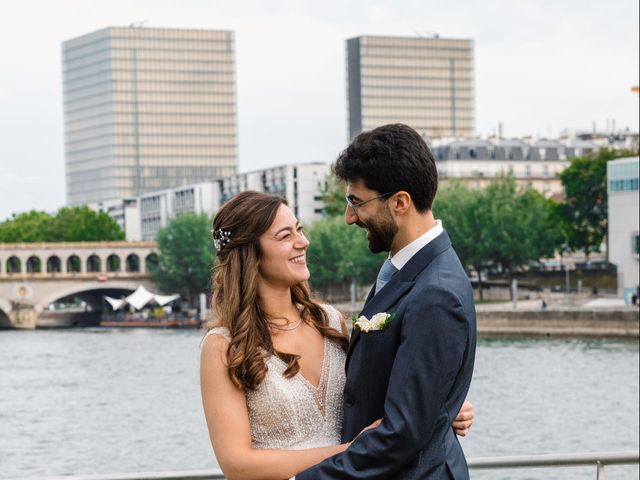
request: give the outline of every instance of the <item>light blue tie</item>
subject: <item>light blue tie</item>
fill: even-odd
[[[377,294],[388,282],[397,271],[398,271],[389,258],[387,258],[383,264],[378,274],[376,282],[376,287],[375,294]]]

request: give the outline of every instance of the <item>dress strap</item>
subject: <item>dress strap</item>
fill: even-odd
[[[323,304],[322,307],[327,314],[329,321],[329,326],[341,332],[341,314],[332,306],[327,304]]]
[[[220,326],[222,327],[214,327],[209,330],[206,334],[203,340],[207,338],[208,336],[213,335],[219,335],[223,337],[228,341],[231,341],[231,336],[229,330],[225,327]]]

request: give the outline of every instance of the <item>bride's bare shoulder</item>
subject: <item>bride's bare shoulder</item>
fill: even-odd
[[[216,363],[220,362],[226,365],[226,356],[231,338],[228,330],[224,327],[215,327],[210,330],[207,333],[204,337],[201,344],[201,364],[205,364],[213,361]]]

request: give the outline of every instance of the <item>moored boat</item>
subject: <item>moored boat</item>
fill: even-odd
[[[201,321],[196,319],[176,319],[165,318],[161,319],[153,319],[125,320],[127,319],[119,320],[101,320],[99,324],[100,327],[121,328],[197,328],[201,326]]]

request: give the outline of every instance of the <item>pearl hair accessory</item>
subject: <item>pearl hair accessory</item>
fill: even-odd
[[[212,231],[212,235],[215,249],[219,253],[231,240],[230,238],[231,232],[220,229]]]

